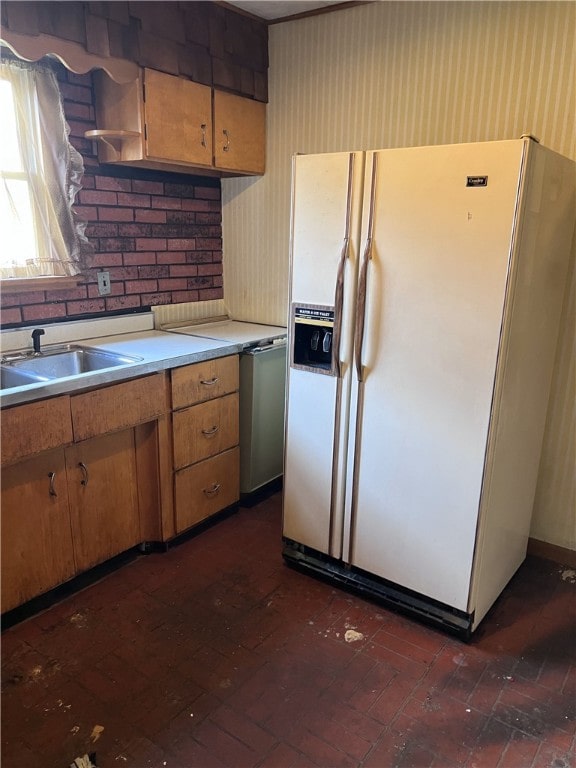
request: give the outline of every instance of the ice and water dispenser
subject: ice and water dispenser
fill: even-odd
[[[334,329],[334,308],[329,306],[305,305],[293,305],[292,312],[293,333],[292,356],[291,363],[293,367],[311,369],[320,373],[331,374],[333,370],[332,354]]]

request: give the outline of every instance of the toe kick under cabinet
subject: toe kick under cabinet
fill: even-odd
[[[174,472],[174,493],[176,533],[179,534],[238,501],[239,497],[239,368],[238,355],[233,355],[177,368],[172,371],[172,421]]]

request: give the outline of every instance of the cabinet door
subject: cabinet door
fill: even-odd
[[[71,578],[75,573],[69,512],[64,453],[64,449],[60,448],[3,469],[2,474],[1,568],[2,576],[2,612],[11,609]]]
[[[175,497],[177,534],[193,525],[235,503],[239,497],[239,448],[230,450],[175,473]]]
[[[197,165],[212,166],[212,141],[211,88],[206,86],[153,70],[144,69],[144,82],[146,145],[146,154],[149,159],[166,160]]]
[[[66,462],[69,485],[70,511],[77,569],[82,571],[130,548],[140,542],[140,530],[138,512],[137,479],[134,430],[131,429],[81,442],[66,451]]]
[[[239,434],[239,395],[235,393],[218,399],[208,401],[174,413],[173,419],[174,468],[178,469],[217,454],[238,444]]]
[[[246,173],[263,174],[265,169],[265,157],[266,147],[265,124],[266,107],[264,103],[243,97],[215,90],[214,95],[214,158],[216,167]]]

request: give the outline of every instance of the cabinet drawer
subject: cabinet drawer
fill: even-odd
[[[236,502],[239,497],[239,448],[230,450],[175,473],[175,494],[177,534]]]
[[[232,355],[178,368],[172,371],[172,408],[176,409],[225,395],[238,390],[239,374],[238,355]]]
[[[165,374],[161,373],[98,389],[71,397],[71,405],[74,440],[79,441],[156,419],[168,410],[168,401]]]
[[[64,396],[32,403],[1,410],[1,416],[2,438],[1,443],[1,458],[2,464],[12,463],[26,457],[72,442],[72,425],[70,409],[70,396]]]
[[[174,468],[178,469],[215,455],[238,444],[239,438],[239,397],[237,392],[214,400],[209,401],[175,412],[173,418]]]

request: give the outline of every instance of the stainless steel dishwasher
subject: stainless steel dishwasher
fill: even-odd
[[[241,344],[239,397],[240,403],[240,491],[242,495],[251,494],[281,476],[283,472],[285,389],[286,371],[286,328],[223,318],[214,318],[194,323],[176,323],[162,326],[162,330]]]

